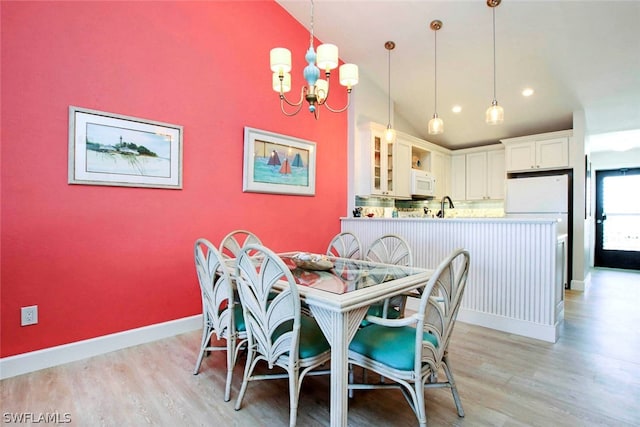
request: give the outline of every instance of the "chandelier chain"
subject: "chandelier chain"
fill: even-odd
[[[313,0],[311,0],[311,13],[310,32],[310,46],[313,47],[314,37],[314,4]]]

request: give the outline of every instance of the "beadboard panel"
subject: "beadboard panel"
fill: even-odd
[[[468,282],[461,306],[458,320],[551,342],[557,341],[559,324],[562,320],[562,297],[558,301],[556,286],[563,286],[557,282],[557,240],[556,223],[550,220],[494,219],[414,219],[410,218],[394,219],[360,219],[342,218],[342,230],[356,233],[365,249],[376,238],[384,234],[397,234],[406,239],[413,250],[414,265],[433,269],[453,250],[460,247],[470,250],[471,258]]]

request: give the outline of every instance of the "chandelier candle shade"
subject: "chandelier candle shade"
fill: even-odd
[[[434,113],[431,119],[428,124],[428,134],[442,134],[444,130],[443,120],[438,116],[437,111],[437,31],[442,28],[442,21],[438,20],[434,20],[430,23],[430,27],[434,32]]]
[[[384,134],[385,140],[389,143],[395,142],[396,137],[396,133],[391,124],[391,58],[391,52],[395,47],[395,43],[392,41],[388,41],[383,45],[388,52],[388,122],[387,127]]]
[[[504,120],[504,111],[502,107],[498,105],[496,97],[496,68],[495,27],[495,8],[501,4],[501,0],[487,0],[486,3],[492,9],[493,17],[493,83],[494,93],[493,100],[490,107],[486,111],[486,123],[492,125],[501,124]]]
[[[292,116],[300,112],[305,99],[309,105],[309,110],[317,120],[319,113],[319,106],[323,105],[330,111],[336,113],[344,112],[349,107],[351,88],[358,83],[358,67],[354,64],[343,64],[339,69],[339,83],[347,88],[347,103],[343,108],[337,109],[331,108],[327,102],[329,95],[329,82],[331,70],[337,68],[339,63],[338,54],[338,47],[332,44],[321,44],[315,52],[313,44],[314,40],[314,8],[313,1],[311,1],[311,19],[309,48],[306,53],[305,58],[307,65],[302,72],[308,85],[302,87],[300,98],[298,102],[290,102],[284,94],[291,90],[291,53],[287,48],[277,47],[270,50],[270,66],[272,73],[272,89],[279,93],[281,109],[285,115]],[[285,109],[285,103],[294,108],[289,113]],[[325,79],[320,78],[321,69],[325,72]]]

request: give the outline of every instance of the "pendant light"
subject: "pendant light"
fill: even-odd
[[[388,122],[387,127],[384,134],[385,141],[389,143],[393,143],[396,138],[396,134],[395,130],[391,127],[391,60],[390,58],[391,52],[395,47],[395,43],[392,41],[388,41],[383,45],[388,52]]]
[[[438,117],[437,110],[437,31],[442,28],[442,22],[439,20],[434,20],[430,23],[430,27],[434,32],[434,113],[431,119],[428,124],[428,134],[442,134],[444,130],[443,126],[444,126],[442,119]]]
[[[490,107],[486,111],[486,123],[492,125],[501,124],[504,120],[504,111],[502,107],[498,105],[496,97],[496,64],[495,31],[495,8],[501,4],[501,0],[487,0],[486,3],[492,9],[493,17],[493,88],[494,86],[493,100]]]

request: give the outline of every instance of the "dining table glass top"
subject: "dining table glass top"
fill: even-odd
[[[339,294],[343,294],[387,282],[424,272],[426,269],[385,264],[363,260],[359,260],[322,255],[322,260],[317,267],[310,263],[300,263],[298,258],[300,251],[278,254],[292,273],[297,284],[303,286]]]

